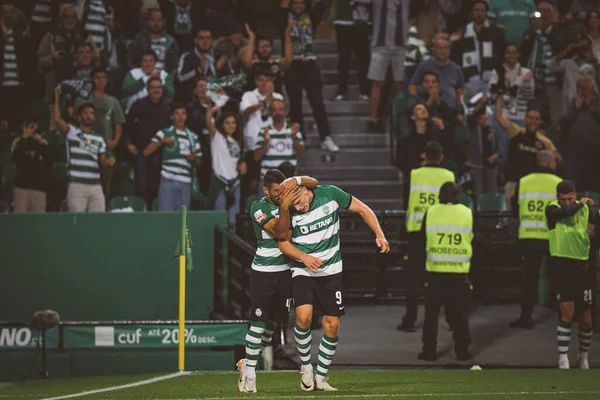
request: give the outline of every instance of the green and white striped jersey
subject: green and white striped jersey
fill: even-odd
[[[86,133],[76,126],[69,125],[69,130],[66,135],[67,159],[67,166],[68,176],[71,182],[94,185],[95,184],[100,184],[100,175],[99,158],[100,154],[106,153],[106,145],[103,137],[93,131]]]
[[[194,133],[187,128],[183,131],[176,130],[174,126],[158,131],[152,139],[152,143],[158,143],[164,138],[175,137],[175,144],[172,146],[164,146],[162,154],[162,161],[161,176],[168,179],[184,183],[192,183],[192,176],[193,166],[191,161],[183,156],[193,152],[197,157],[202,157],[202,153],[199,142],[196,138]]]
[[[270,137],[269,146],[261,162],[261,177],[270,169],[276,169],[284,162],[289,162],[296,167],[297,161],[297,156],[295,152],[291,133],[292,131],[292,124],[288,122],[281,131],[277,131],[273,125],[271,124],[264,128],[260,133],[256,144],[258,148],[265,143],[264,134],[265,129],[269,130]],[[298,131],[297,136],[300,142],[303,146],[303,141],[302,134]]]
[[[320,185],[313,191],[314,197],[307,212],[303,213],[293,212],[291,224],[292,232],[291,242],[298,249],[312,256],[323,260],[323,264],[317,273],[311,272],[300,260],[292,260],[292,276],[305,276],[316,277],[332,275],[342,272],[342,260],[340,252],[340,236],[339,232],[340,226],[338,212],[339,208],[349,209],[352,199],[351,195],[335,186],[327,185]]]
[[[279,207],[267,201],[266,197],[259,200],[254,201],[251,207],[251,213],[253,221],[254,232],[257,240],[257,248],[252,265],[252,269],[262,272],[276,272],[288,270],[290,268],[287,259],[279,249],[277,238],[273,235],[264,229],[265,224],[273,218],[279,218]]]

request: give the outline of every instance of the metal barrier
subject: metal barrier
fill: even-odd
[[[391,253],[381,256],[375,244],[374,235],[359,215],[346,212],[340,214],[341,251],[344,262],[344,284],[347,300],[352,303],[380,303],[397,302],[405,298],[405,270],[408,260],[408,242],[405,227],[406,211],[394,210],[375,211],[391,247]],[[475,226],[474,253],[471,274],[476,298],[482,302],[517,301],[520,293],[521,278],[517,236],[518,218],[513,213],[497,212],[480,212],[475,215]],[[238,238],[245,244],[235,251],[229,251],[229,257],[237,262],[232,266],[236,276],[245,276],[238,268],[245,267],[247,275],[251,261],[250,252],[254,250],[255,240],[250,215],[240,214],[237,221]],[[237,278],[229,285],[235,287],[239,293],[243,287],[241,279]],[[239,254],[243,250],[248,261],[244,265]],[[248,314],[240,316],[232,314],[227,317],[241,318]],[[232,241],[231,234],[227,232],[227,240]]]
[[[251,264],[256,249],[238,236],[219,226],[215,226],[215,251],[214,258],[215,262],[214,309],[212,317],[218,319],[224,318],[245,319],[250,315],[250,284]],[[244,226],[252,230],[252,226],[246,223]]]

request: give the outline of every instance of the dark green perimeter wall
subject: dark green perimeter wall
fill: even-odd
[[[52,309],[59,312],[62,320],[78,321],[89,320],[125,320],[178,319],[178,261],[174,256],[179,230],[179,213],[150,212],[146,213],[113,213],[91,214],[52,213],[44,214],[0,214],[0,321],[28,321],[35,310]],[[226,214],[221,211],[188,212],[188,223],[192,238],[194,269],[187,274],[187,319],[208,319],[213,306],[213,289],[214,225],[226,226]]]

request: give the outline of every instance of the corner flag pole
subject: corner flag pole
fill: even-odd
[[[181,206],[180,211],[179,253],[179,322],[178,331],[179,335],[178,348],[178,370],[181,372],[185,370],[185,311],[186,289],[186,248],[187,242],[186,238],[187,218],[187,210],[185,206]]]

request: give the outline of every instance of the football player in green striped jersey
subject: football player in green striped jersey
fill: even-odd
[[[302,365],[301,370],[301,390],[306,391],[336,391],[326,380],[327,372],[336,352],[340,319],[344,312],[342,273],[342,260],[340,250],[340,225],[338,212],[340,208],[359,214],[376,236],[376,243],[382,253],[388,253],[390,248],[376,216],[370,208],[362,202],[336,186],[320,185],[316,189],[300,188],[301,194],[296,202],[291,217],[290,227],[292,234],[289,240],[279,240],[279,247],[283,254],[291,258],[292,280],[294,303],[296,310],[296,323],[294,329],[295,340]],[[322,319],[324,334],[319,347],[316,377],[313,378],[313,368],[311,362],[311,325],[314,305],[324,314]]]
[[[316,189],[318,183],[315,179],[308,177],[294,177],[286,180],[285,175],[275,169],[270,169],[265,173],[263,190],[265,197],[253,203],[251,209],[252,222],[257,242],[257,248],[251,267],[251,325],[246,337],[246,357],[238,361],[237,365],[240,375],[238,382],[238,390],[242,392],[256,392],[256,367],[260,353],[270,343],[272,336],[278,325],[288,321],[292,295],[292,285],[289,261],[279,250],[278,240],[290,237],[290,209],[301,196],[300,186]]]

